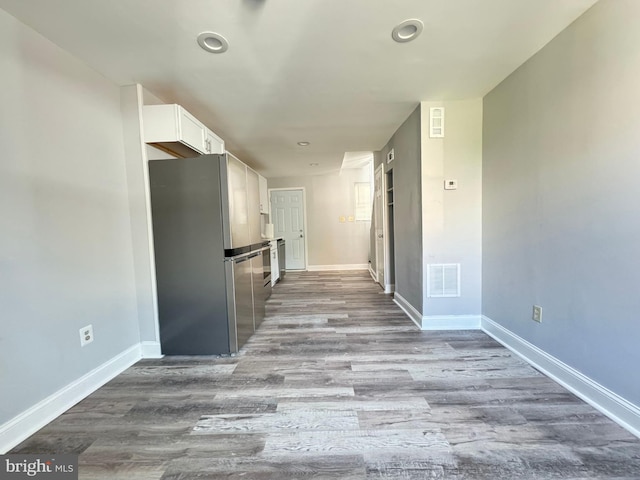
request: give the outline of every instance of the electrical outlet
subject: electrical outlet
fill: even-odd
[[[89,326],[84,327],[79,330],[81,345],[83,347],[92,342],[93,342],[94,338],[93,328],[92,325],[87,325]]]
[[[542,307],[540,306],[534,305],[533,308],[532,319],[537,322],[540,323],[542,322]]]

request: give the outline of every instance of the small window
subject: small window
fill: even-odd
[[[372,212],[371,195],[371,187],[370,183],[364,182],[355,183],[355,221],[371,221]]]

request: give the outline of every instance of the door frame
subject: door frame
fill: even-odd
[[[382,183],[384,187],[383,194],[384,198],[383,209],[384,209],[383,216],[384,239],[385,261],[384,290],[387,295],[395,292],[395,283],[394,283],[390,283],[391,273],[391,262],[392,256],[390,240],[391,236],[395,236],[394,225],[390,224],[390,217],[393,216],[395,222],[395,211],[394,215],[390,215],[389,211],[394,209],[393,203],[389,206],[388,199],[388,192],[389,186],[387,182],[387,174],[393,171],[393,168],[383,169],[382,173],[383,177]],[[395,270],[393,273],[393,278],[395,282]],[[394,266],[395,264],[395,257],[394,259]]]
[[[376,282],[385,290],[384,284],[386,275],[383,275],[383,282],[380,282],[380,273],[378,269],[380,262],[380,256],[382,256],[383,267],[386,274],[386,233],[385,222],[386,198],[385,179],[384,164],[380,164],[374,171],[374,216],[373,220],[374,230],[374,248],[376,256],[376,263],[374,267],[375,277]],[[376,200],[376,190],[375,188],[376,178],[379,173],[380,177],[380,199]],[[379,248],[378,235],[380,229],[383,236],[382,249]],[[378,216],[380,216],[382,225],[378,225]]]
[[[304,260],[305,264],[304,269],[296,270],[291,271],[307,271],[309,265],[308,256],[309,252],[308,243],[308,224],[307,219],[306,188],[304,187],[281,187],[277,188],[268,188],[269,206],[269,219],[270,223],[273,223],[272,215],[271,202],[271,191],[302,191],[303,208],[303,212],[304,238],[304,245],[305,251]],[[285,263],[285,269],[286,267],[286,261]]]

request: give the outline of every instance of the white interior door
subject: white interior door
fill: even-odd
[[[384,236],[384,222],[385,200],[383,165],[380,165],[376,170],[374,176],[374,215],[375,241],[376,264],[375,266],[378,283],[385,289],[385,259]]]
[[[302,270],[306,269],[306,260],[304,218],[304,205],[303,190],[299,189],[291,190],[275,190],[271,192],[271,213],[275,236],[284,238],[285,242],[285,268],[288,270]]]

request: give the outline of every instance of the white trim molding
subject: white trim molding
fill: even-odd
[[[433,331],[442,330],[479,330],[481,325],[481,315],[431,315],[431,316],[422,316],[422,330],[429,330]]]
[[[163,358],[164,356],[161,351],[161,346],[160,342],[152,341],[142,341],[140,344],[141,354],[141,358],[146,359],[156,359]]]
[[[389,294],[394,293],[395,289],[395,284],[386,284],[384,288],[384,292],[385,294]]]
[[[368,270],[371,276],[375,283],[378,283],[377,274],[373,269],[371,265],[371,263],[369,263],[368,266]]]
[[[5,453],[16,446],[76,404],[134,364],[141,358],[141,344],[135,344],[126,350],[34,405],[4,424],[0,426],[0,455]]]
[[[422,320],[422,314],[405,299],[398,293],[396,292],[393,299],[394,303],[396,303],[419,328],[422,328],[421,322]]]
[[[564,387],[636,436],[640,438],[640,407],[621,397],[570,366],[513,333],[486,316],[482,316],[481,323],[481,329],[487,334],[546,375]]]
[[[328,271],[351,270],[369,270],[369,264],[340,264],[338,265],[310,265],[307,267],[307,271]]]

